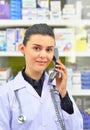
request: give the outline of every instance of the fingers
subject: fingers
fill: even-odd
[[[55,70],[59,72],[64,76],[65,75],[67,75],[67,71],[65,65],[64,67],[64,63],[63,65],[58,59],[57,63],[56,61]]]
[[[61,70],[66,71],[66,67],[63,65],[65,64],[63,64],[59,61],[57,61],[55,67],[56,69],[60,69]]]

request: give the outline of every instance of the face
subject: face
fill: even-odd
[[[47,67],[50,63],[53,57],[54,49],[55,42],[54,38],[50,37],[52,36],[45,35],[35,34],[33,35],[32,35],[28,41],[26,46],[23,45],[23,43],[20,47],[21,52],[24,54],[26,63],[26,71],[29,72],[35,72],[33,73],[37,72],[42,73]]]

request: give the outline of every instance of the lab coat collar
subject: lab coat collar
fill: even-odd
[[[37,93],[31,85],[26,81],[22,75],[22,72],[19,72],[17,76],[15,77],[14,82],[14,91],[17,91],[18,89],[18,91],[24,88],[27,88],[25,89],[35,97],[39,97]],[[19,81],[19,79],[20,79],[20,80]],[[30,89],[30,87],[31,87],[31,88]]]
[[[38,97],[40,98],[36,91],[34,89],[27,81],[26,82],[22,75],[22,72],[19,72],[15,78],[14,81],[14,91],[21,89],[26,87],[27,91],[33,95],[33,96]],[[42,97],[46,96],[44,95],[48,88],[50,91],[50,87],[51,87],[55,86],[55,82],[50,83],[49,80],[49,76],[45,71],[45,79],[43,84]],[[31,86],[31,88],[29,87]]]
[[[22,74],[21,70],[17,75],[14,80],[14,90],[22,89],[22,88],[26,87],[26,84],[28,84],[24,79],[22,75]]]

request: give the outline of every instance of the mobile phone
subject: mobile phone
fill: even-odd
[[[56,61],[59,59],[59,55],[58,48],[55,48],[54,50],[54,54],[53,58],[54,68],[52,72],[51,72],[49,76],[49,80],[51,83],[54,79],[57,73],[58,73],[59,78],[60,76],[61,78],[61,73],[59,73],[55,70]]]

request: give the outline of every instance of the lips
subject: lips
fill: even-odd
[[[47,61],[36,61],[41,65],[43,65],[47,63]]]

